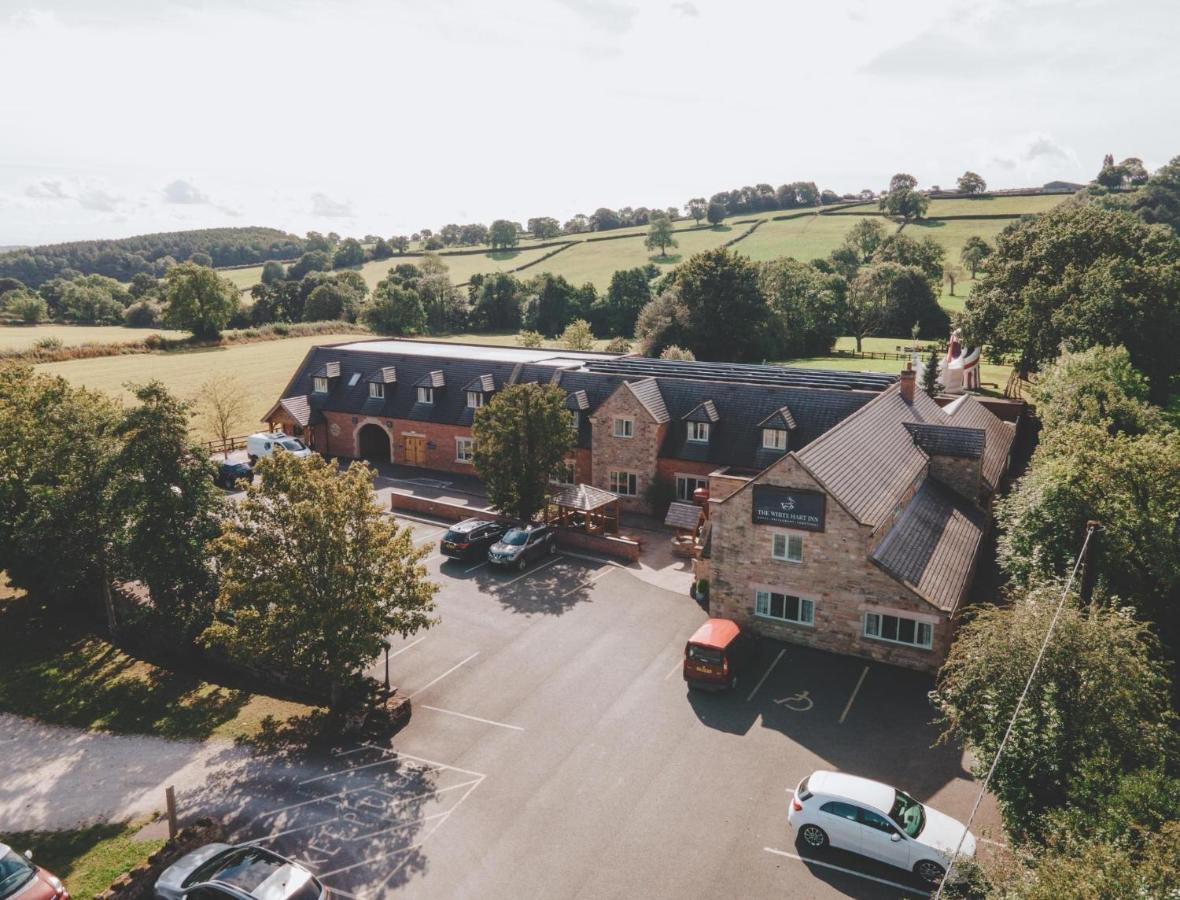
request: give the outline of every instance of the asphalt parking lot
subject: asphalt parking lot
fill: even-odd
[[[442,526],[412,522],[416,541],[431,549],[426,566],[439,577],[441,625],[392,646],[391,680],[413,699],[413,720],[388,747],[341,745],[330,757],[265,759],[219,803],[235,827],[234,839],[258,841],[304,861],[339,895],[364,900],[395,894],[411,897],[675,897],[754,896],[890,898],[926,896],[909,874],[836,851],[815,856],[797,846],[786,819],[789,790],[815,768],[833,768],[893,783],[947,813],[965,819],[977,791],[958,751],[935,743],[925,675],[773,642],[762,643],[757,664],[733,693],[688,692],[679,673],[685,640],[707,615],[691,598],[647,584],[615,564],[558,554],[521,573],[443,559],[436,552]],[[986,802],[976,834],[997,823],[994,806]]]

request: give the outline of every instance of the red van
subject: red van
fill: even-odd
[[[740,672],[744,671],[752,655],[754,644],[752,637],[742,631],[736,623],[728,619],[711,618],[698,628],[686,644],[683,675],[689,687],[720,690],[736,687]]]

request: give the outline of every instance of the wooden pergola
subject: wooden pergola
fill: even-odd
[[[585,484],[558,487],[549,498],[546,510],[546,520],[549,524],[568,529],[583,531],[590,534],[617,534],[619,530],[619,498],[614,493]]]

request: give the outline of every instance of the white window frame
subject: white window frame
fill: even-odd
[[[579,428],[580,422],[580,417],[579,412],[575,411],[571,411],[572,419],[572,427],[576,432]]]
[[[637,473],[624,470],[614,470],[609,472],[610,490],[617,495],[623,497],[633,497],[638,496],[638,477]],[[625,486],[628,490],[620,490],[620,486]]]
[[[770,449],[780,451],[786,450],[788,441],[787,436],[787,431],[782,429],[763,428],[762,439],[762,445],[764,449]]]
[[[710,427],[708,423],[698,422],[689,422],[687,441],[697,443],[708,443]]]
[[[678,474],[675,476],[676,494],[677,499],[682,501],[689,502],[693,501],[693,491],[698,487],[708,487],[708,477],[688,474]],[[688,490],[688,481],[696,481],[696,486],[692,490]]]
[[[369,382],[369,395],[371,399],[385,399],[385,387],[383,383],[377,382]]]
[[[932,649],[933,629],[933,624],[911,616],[888,613],[867,611],[863,614],[862,623],[862,636],[874,640],[920,649]],[[898,620],[894,631],[900,635],[901,621],[913,622],[915,640],[911,642],[897,638],[890,638],[883,635],[886,617]],[[919,641],[924,631],[926,638],[925,642]]]
[[[468,464],[473,464],[474,444],[474,439],[470,437],[457,436],[455,440],[456,453],[455,454],[455,461],[459,463]]]
[[[754,611],[756,616],[772,621],[781,622],[809,627],[814,627],[815,609],[815,601],[811,598],[796,594],[789,594],[784,591],[765,589],[756,589]],[[772,595],[777,595],[783,598],[783,616],[775,616],[771,612]],[[794,598],[797,602],[798,618],[791,618],[787,616],[788,599]]]
[[[784,532],[775,532],[772,536],[772,550],[771,555],[773,559],[794,564],[803,563],[803,535]]]
[[[313,377],[313,393],[328,393],[328,378],[319,376]]]
[[[433,405],[434,401],[433,387],[425,387],[419,386],[417,389],[417,402],[420,403]]]
[[[467,391],[467,407],[471,409],[476,409],[481,408],[484,404],[484,396],[482,392],[474,391]]]
[[[634,429],[635,421],[633,418],[618,417],[614,418],[613,432],[613,436],[617,438],[625,438],[629,439],[634,437]]]

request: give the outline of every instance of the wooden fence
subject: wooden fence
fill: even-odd
[[[228,437],[224,439],[217,439],[203,442],[202,445],[210,455],[218,453],[226,454],[246,447],[248,435],[241,435]]]

